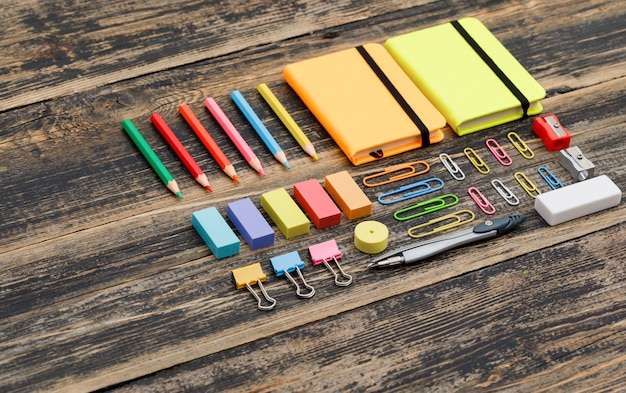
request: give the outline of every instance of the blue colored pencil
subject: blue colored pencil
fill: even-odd
[[[265,126],[252,108],[248,103],[239,90],[234,90],[230,95],[231,98],[244,115],[270,151],[279,162],[289,169],[290,168],[285,153]]]

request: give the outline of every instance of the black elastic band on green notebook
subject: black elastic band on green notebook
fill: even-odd
[[[421,147],[425,147],[430,145],[430,137],[428,129],[415,112],[402,96],[399,92],[370,55],[363,46],[355,47],[370,67],[409,117],[418,128],[420,130],[421,140]]]
[[[524,118],[528,116],[528,111],[530,104],[527,98],[523,94],[480,46],[469,34],[457,20],[451,22],[452,25],[481,58],[519,101],[523,110],[523,116]]]

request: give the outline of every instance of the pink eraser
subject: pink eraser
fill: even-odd
[[[294,184],[294,197],[308,216],[313,222],[317,229],[320,229],[339,224],[341,219],[341,212],[337,206],[324,189],[316,179],[312,179],[305,181]]]
[[[227,216],[238,230],[248,245],[250,249],[255,249],[268,246],[274,244],[274,231],[250,198],[245,198],[227,204]]]
[[[546,222],[552,226],[571,220],[604,210],[618,205],[621,200],[622,193],[615,183],[609,179],[606,175],[602,175],[576,183],[551,191],[537,195],[534,205],[535,209]]]

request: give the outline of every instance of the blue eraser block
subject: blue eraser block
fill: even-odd
[[[251,249],[256,249],[274,244],[274,231],[250,198],[245,198],[227,204],[227,215]]]
[[[200,235],[217,259],[222,258],[237,254],[240,252],[240,241],[236,235],[215,207],[211,207],[198,211],[192,213],[192,225]]]
[[[282,276],[287,272],[291,273],[295,271],[297,266],[300,270],[304,270],[304,263],[301,259],[297,250],[289,253],[277,256],[270,259],[271,264],[276,276]]]

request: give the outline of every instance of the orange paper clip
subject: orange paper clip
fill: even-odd
[[[419,238],[438,233],[470,222],[474,220],[475,216],[473,212],[469,210],[460,210],[460,211],[439,217],[422,224],[409,228],[408,235],[413,238]],[[451,222],[440,226],[429,231],[418,234],[413,233],[416,230],[448,220],[454,220]],[[468,219],[463,219],[463,216],[468,216]]]
[[[474,150],[474,149],[468,147],[464,149],[464,153],[468,159],[481,174],[487,174],[491,171],[488,166]]]
[[[495,214],[496,210],[495,208],[481,192],[478,188],[474,187],[470,187],[467,191],[470,196],[481,210],[484,213],[490,215]]]
[[[381,172],[364,177],[362,182],[367,187],[376,187],[426,173],[429,171],[430,167],[428,163],[424,161],[413,161],[415,162],[406,163],[386,168]],[[368,182],[369,180],[385,176],[392,174],[389,178],[375,183]],[[424,168],[418,171],[416,168],[418,166],[424,166]]]

